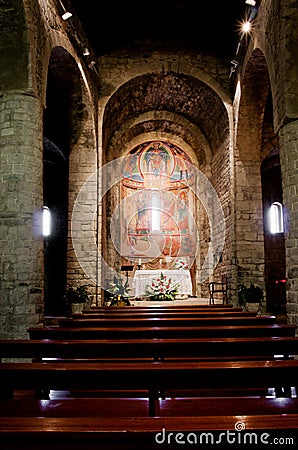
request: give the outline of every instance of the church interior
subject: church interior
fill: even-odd
[[[179,432],[238,430],[239,445],[244,429],[286,431],[297,444],[298,416],[297,380],[298,370],[298,198],[298,6],[296,0],[236,0],[207,2],[196,0],[118,0],[96,2],[89,0],[1,0],[0,5],[0,167],[1,173],[0,232],[1,248],[0,271],[1,336],[0,345],[0,415],[3,419],[0,434],[8,450],[18,443],[23,449],[64,445],[81,446],[88,430],[90,448],[157,448],[171,437],[161,430],[172,432],[173,446],[181,444]],[[18,393],[29,390],[39,392],[32,399]],[[98,394],[87,396],[87,386]],[[69,393],[60,399],[59,391]]]

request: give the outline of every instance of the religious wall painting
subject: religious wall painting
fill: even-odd
[[[195,256],[197,240],[194,232],[195,226],[193,217],[194,211],[194,195],[189,185],[195,180],[190,159],[186,153],[172,144],[158,141],[154,141],[143,144],[132,151],[125,159],[121,191],[121,196],[124,202],[121,221],[122,231],[122,255],[126,258],[133,260],[137,258],[149,258],[187,256]]]

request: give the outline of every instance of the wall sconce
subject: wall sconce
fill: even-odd
[[[72,13],[71,12],[66,10],[66,9],[61,1],[62,0],[59,0],[59,2],[64,12],[61,17],[65,21],[72,17]]]
[[[71,13],[67,11],[61,16],[64,21],[68,20],[71,16],[72,18],[72,13]]]

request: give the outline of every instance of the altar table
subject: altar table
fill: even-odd
[[[171,279],[173,283],[178,285],[177,293],[181,295],[192,295],[192,284],[189,270],[162,270],[136,270],[134,275],[133,282],[134,294],[136,298],[141,297],[145,295],[146,288],[148,284],[150,285],[153,278],[161,275],[161,273]]]

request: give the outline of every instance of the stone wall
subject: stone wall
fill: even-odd
[[[280,132],[281,154],[281,163],[283,183],[284,202],[285,228],[286,256],[287,301],[287,310],[290,322],[298,325],[298,203],[297,199],[298,191],[298,169],[297,165],[298,159],[298,120],[284,126]]]
[[[0,282],[1,296],[1,336],[5,338],[14,337],[23,338],[27,336],[26,331],[29,325],[41,323],[43,318],[43,242],[40,235],[41,229],[40,215],[42,204],[42,136],[41,108],[37,99],[25,95],[13,94],[4,94],[0,101],[0,146],[1,168],[0,234],[1,250]]]

